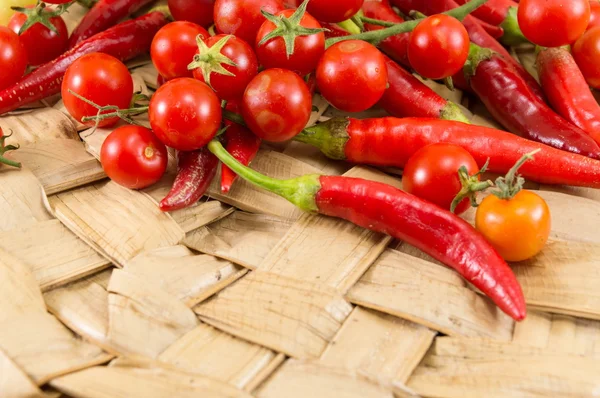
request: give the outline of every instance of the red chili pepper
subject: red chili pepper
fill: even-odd
[[[516,45],[528,42],[519,27],[517,15],[518,4],[511,0],[489,0],[471,14],[482,21],[489,24],[501,27],[504,31],[500,41],[507,45]],[[464,4],[469,0],[453,0],[460,5]]]
[[[469,120],[465,116],[457,105],[452,102],[446,100],[392,60],[386,56],[386,63],[388,71],[388,87],[380,101],[379,105],[391,115],[398,117],[407,117],[405,116],[439,118],[449,120],[454,120],[469,123]]]
[[[216,174],[217,168],[219,161],[206,147],[198,150],[189,152],[178,152],[178,172],[170,192],[159,204],[161,211],[166,212],[174,211],[188,207],[196,203],[204,194],[210,185]]]
[[[600,161],[556,149],[549,146],[528,140],[507,132],[490,128],[450,121],[420,118],[406,118],[402,119],[387,117],[374,119],[333,118],[326,122],[307,128],[293,139],[318,147],[328,157],[360,164],[403,168],[410,157],[424,146],[439,143],[446,143],[461,146],[473,156],[481,168],[489,158],[488,171],[505,175],[523,155],[540,149],[535,158],[535,162],[527,162],[519,171],[525,178],[542,183],[600,188]]]
[[[467,15],[462,21],[465,26],[472,42],[482,47],[491,49],[505,58],[517,70],[519,74],[527,83],[538,97],[542,100],[543,96],[542,90],[537,82],[524,68],[520,63],[516,61],[502,45],[485,31],[471,15]],[[431,15],[445,12],[453,9],[459,6],[454,0],[391,0],[392,4],[399,8],[403,12],[408,13],[413,10],[418,11],[426,15]]]
[[[485,105],[494,118],[510,131],[523,137],[549,145],[556,148],[594,158],[600,159],[600,148],[592,138],[579,128],[572,125],[559,116],[542,101],[536,95],[507,60],[499,55],[471,44],[470,65],[466,73],[471,87]]]
[[[476,17],[473,17],[474,20],[491,36],[495,39],[501,39],[505,33],[503,28],[502,27],[490,24]]]
[[[542,86],[550,104],[560,115],[587,133],[600,145],[600,108],[587,83],[570,52],[563,48],[550,48],[539,51],[537,58],[537,68]]]
[[[153,12],[133,20],[127,21],[96,35],[80,43],[76,47],[50,62],[39,67],[12,86],[0,91],[0,115],[16,109],[22,106],[45,98],[49,96],[60,92],[62,80],[66,69],[77,59],[86,54],[100,52],[111,55],[123,61],[128,60],[149,50],[153,36],[160,28],[168,22],[165,16],[160,12]]]
[[[18,146],[9,145],[5,145],[5,140],[12,135],[4,136],[2,128],[0,126],[0,164],[5,164],[12,167],[21,168],[21,163],[13,161],[4,157],[4,154],[9,151],[17,150]]]
[[[247,167],[257,154],[261,144],[261,139],[254,134],[247,128],[238,124],[232,123],[225,132],[226,146],[227,151],[238,161]],[[221,170],[221,192],[228,193],[237,176],[229,167],[223,164]]]
[[[74,48],[78,43],[99,33],[113,26],[126,17],[130,15],[152,1],[153,0],[99,0],[87,13],[72,33],[69,39],[69,49]]]
[[[337,176],[308,175],[289,180],[276,180],[258,173],[242,165],[229,155],[218,141],[212,141],[208,147],[216,156],[248,181],[285,198],[303,210],[345,219],[370,230],[386,234],[415,246],[455,270],[494,301],[499,308],[516,320],[523,320],[526,315],[525,302],[521,288],[512,271],[490,244],[468,223],[446,210],[386,184],[362,179]]]

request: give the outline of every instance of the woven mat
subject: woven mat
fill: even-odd
[[[15,115],[0,118],[0,124],[23,147],[12,156],[26,166],[22,170],[0,169],[0,397],[262,397],[588,397],[600,395],[600,255],[600,191],[529,184],[550,204],[553,220],[552,240],[537,258],[513,267],[527,298],[529,317],[517,325],[468,285],[457,274],[408,245],[333,218],[304,214],[282,199],[238,181],[228,196],[221,195],[215,182],[207,197],[192,208],[163,215],[156,206],[173,182],[173,167],[160,183],[144,191],[129,191],[107,180],[96,157],[108,130],[87,131],[70,118],[57,97]],[[378,170],[330,161],[306,145],[293,143],[262,148],[252,167],[273,177],[286,178],[313,172],[353,175],[401,186],[401,180],[394,170]],[[146,58],[130,63],[137,90],[148,91],[155,86],[156,72]],[[439,93],[469,108],[473,123],[495,125],[480,106],[434,83],[426,82]],[[317,96],[311,124],[337,114]],[[531,68],[531,53],[522,53],[522,58]],[[73,9],[71,16],[74,20],[82,14]],[[464,216],[472,222],[473,211]]]

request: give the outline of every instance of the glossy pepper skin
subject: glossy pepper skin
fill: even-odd
[[[115,25],[124,18],[130,15],[149,3],[153,0],[99,0],[87,13],[70,36],[68,48],[72,49],[80,42]]]
[[[257,154],[261,144],[262,140],[254,134],[247,128],[238,124],[231,124],[225,132],[226,148],[229,153],[237,160],[244,165],[248,166]],[[222,165],[221,172],[221,191],[228,194],[237,176],[227,165]]]
[[[559,116],[542,101],[536,95],[507,60],[495,53],[473,65],[474,71],[470,73],[469,81],[472,89],[478,96],[495,119],[512,132],[528,139],[546,144],[562,150],[579,154],[600,160],[600,148],[592,138],[579,128],[569,123]]]
[[[49,63],[43,65],[27,75],[14,85],[0,91],[0,115],[14,110],[22,106],[45,98],[60,92],[63,78],[67,68],[77,59],[86,54],[100,52],[111,55],[122,61],[126,61],[149,50],[152,38],[157,31],[169,21],[161,12],[152,12],[136,19],[124,22],[92,37],[80,43],[74,48],[68,51]]]
[[[530,87],[539,98],[543,98],[543,93],[541,88],[537,82],[523,67],[520,63],[516,61],[502,45],[482,28],[474,17],[468,15],[463,21],[472,42],[480,46],[494,51],[506,59],[515,69],[521,77]],[[426,15],[431,15],[441,13],[458,7],[458,4],[453,0],[391,0],[391,3],[397,7],[403,12],[408,13],[412,10],[416,10]]]
[[[386,63],[388,70],[388,87],[378,104],[391,115],[397,117],[427,117],[461,121],[465,123],[470,123],[457,105],[444,99],[418,79],[400,66],[390,58],[386,57]]]
[[[574,125],[580,128],[592,137],[594,141],[600,145],[600,108],[598,104],[570,52],[563,48],[547,48],[540,51],[537,57],[537,67],[541,83],[549,103],[556,112]]]
[[[178,171],[172,188],[168,195],[160,202],[159,207],[163,212],[169,212],[186,208],[196,203],[204,194],[210,185],[216,174],[217,168],[219,160],[205,147],[195,151],[185,152],[178,152]]]
[[[402,33],[385,39],[380,43],[378,47],[391,58],[397,62],[407,67],[411,67],[407,55],[410,33]],[[379,1],[375,0],[367,0],[363,3],[362,10],[365,17],[396,23],[401,23],[405,20],[395,12],[386,0]],[[365,24],[365,29],[368,31],[384,29],[384,27],[375,25]]]
[[[526,306],[521,288],[512,271],[506,263],[490,245],[471,225],[448,211],[438,207],[389,185],[368,180],[336,176],[320,176],[320,187],[314,198],[320,214],[341,218],[373,231],[384,233],[414,246],[455,270],[492,300],[503,311],[516,320],[524,320],[526,312]]]
[[[285,198],[303,210],[344,219],[375,232],[380,232],[410,243],[452,268],[493,300],[499,308],[516,320],[523,320],[526,314],[525,301],[519,283],[506,263],[486,240],[471,225],[450,212],[389,185],[368,180],[338,176],[307,175],[287,180],[279,180],[268,177],[242,165],[231,156],[219,142],[213,140],[208,144],[208,149],[243,178],[256,185]]]
[[[335,118],[304,130],[294,140],[314,145],[330,158],[350,161],[352,163],[403,168],[410,157],[420,149],[428,145],[438,143],[447,143],[461,146],[473,156],[481,168],[489,158],[489,171],[505,175],[523,155],[539,149],[534,162],[527,162],[519,169],[519,173],[527,179],[547,184],[559,184],[600,188],[600,161],[560,150],[539,143],[524,139],[507,132],[485,127],[435,119],[386,117],[360,120],[351,118]]]

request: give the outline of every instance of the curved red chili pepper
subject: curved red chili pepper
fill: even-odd
[[[152,12],[134,20],[126,21],[86,40],[49,63],[43,65],[27,75],[14,85],[0,91],[0,115],[16,109],[22,106],[45,98],[49,96],[60,92],[62,82],[66,69],[77,59],[86,54],[97,52],[109,54],[123,61],[128,60],[148,51],[153,37],[158,30],[168,22],[165,16],[159,12]]]
[[[124,18],[130,15],[152,1],[153,0],[99,0],[87,13],[72,33],[69,39],[69,49],[73,48],[80,42],[115,25]]]
[[[246,180],[283,197],[302,209],[344,219],[375,232],[386,233],[393,237],[411,244],[452,268],[493,300],[499,308],[516,320],[523,320],[526,315],[525,301],[521,288],[512,271],[490,244],[469,224],[450,212],[389,185],[368,180],[338,176],[309,175],[289,180],[276,180],[258,173],[240,164],[215,140],[208,144],[209,150]]]
[[[488,57],[483,56],[477,64],[474,60],[473,65],[474,69],[469,81],[471,87],[485,105],[494,118],[510,131],[523,137],[549,145],[556,148],[594,158],[600,159],[600,148],[592,138],[579,128],[572,125],[559,116],[542,101],[536,95],[507,60],[497,54],[493,54]]]
[[[187,152],[178,152],[178,171],[172,188],[168,195],[160,202],[159,207],[163,212],[168,212],[186,208],[196,203],[204,194],[215,177],[219,161],[206,147],[195,151]]]
[[[238,161],[247,167],[257,154],[261,144],[261,139],[258,137],[247,128],[238,124],[232,123],[225,132],[226,148],[229,153]],[[229,167],[223,164],[221,170],[221,192],[228,193],[237,176]]]
[[[472,15],[482,20],[494,25],[500,25],[504,22],[508,15],[509,9],[512,7],[518,7],[518,4],[511,0],[488,0],[487,2],[472,12]],[[460,5],[466,4],[469,0],[453,0]]]
[[[504,30],[501,26],[493,25],[480,19],[476,17],[472,17],[489,35],[495,39],[500,39],[502,38],[504,34]]]
[[[333,118],[328,121],[306,129],[293,139],[318,147],[325,155],[334,159],[346,160],[354,163],[403,168],[410,157],[420,149],[428,145],[439,143],[447,143],[461,146],[471,154],[481,168],[489,158],[488,171],[505,175],[523,155],[539,149],[534,162],[526,162],[518,172],[528,179],[547,184],[559,184],[600,188],[600,162],[583,156],[556,149],[546,145],[528,140],[507,132],[486,127],[436,119],[387,117],[374,119]]]
[[[550,104],[560,115],[587,133],[600,145],[600,108],[587,83],[570,52],[563,48],[550,48],[539,51],[537,58],[537,68],[542,86]]]

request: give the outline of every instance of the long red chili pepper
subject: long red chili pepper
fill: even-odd
[[[600,148],[592,138],[579,128],[569,123],[558,115],[541,100],[536,95],[507,60],[497,54],[472,44],[471,46],[470,61],[465,69],[471,87],[497,121],[509,130],[526,138],[552,146],[556,148],[594,158],[600,159]]]
[[[73,48],[80,42],[113,26],[126,17],[130,15],[153,0],[99,0],[88,12],[80,22],[71,35],[69,39],[69,49]]]
[[[261,139],[254,134],[247,128],[238,124],[232,123],[225,132],[226,148],[229,153],[238,161],[247,167],[257,154],[261,144]],[[221,192],[228,193],[237,176],[229,167],[223,164],[221,170]]]
[[[600,145],[600,108],[576,63],[570,52],[563,48],[550,48],[539,51],[537,58],[537,67],[541,83],[550,105],[563,117],[587,133]]]
[[[503,30],[503,34],[500,40],[507,45],[516,45],[528,42],[519,27],[517,15],[518,4],[512,0],[489,0],[471,14],[483,21],[493,25],[500,26]],[[453,0],[460,5],[464,4],[469,0]]]
[[[443,98],[422,82],[400,66],[390,58],[386,57],[386,63],[388,71],[388,87],[380,101],[379,105],[391,115],[398,117],[407,117],[405,116],[439,118],[449,120],[454,120],[469,123],[469,121],[457,105]]]
[[[472,42],[482,47],[491,49],[504,57],[527,83],[539,98],[543,98],[543,93],[541,88],[537,82],[524,68],[520,63],[516,61],[504,47],[484,30],[471,15],[467,15],[462,21],[465,26]],[[426,15],[431,15],[449,11],[459,6],[454,0],[391,0],[392,4],[399,8],[403,12],[408,13],[413,10],[418,11]]]
[[[178,171],[172,188],[168,195],[160,202],[159,206],[162,211],[167,212],[173,211],[185,208],[190,206],[197,202],[204,194],[210,185],[216,174],[217,168],[219,161],[206,147],[195,151],[187,152],[178,152]]]
[[[507,132],[485,127],[435,119],[386,117],[373,119],[333,118],[326,122],[307,128],[293,139],[318,147],[328,157],[360,164],[403,168],[410,157],[420,149],[428,145],[439,143],[447,143],[460,146],[471,153],[481,168],[489,158],[488,171],[505,175],[522,156],[539,149],[534,162],[527,162],[519,171],[525,178],[542,183],[600,188],[600,161],[579,155],[556,149],[546,145],[528,140]]]
[[[240,164],[229,154],[218,141],[213,141],[207,146],[219,159],[246,180],[285,198],[303,210],[345,219],[370,230],[387,234],[413,245],[455,270],[494,301],[499,308],[516,320],[524,320],[526,313],[525,302],[521,288],[512,271],[490,244],[469,224],[450,212],[386,184],[362,179],[339,176],[308,175],[288,180],[276,180],[258,173]]]
[[[133,20],[127,21],[96,35],[82,42],[56,59],[39,67],[12,86],[0,91],[0,115],[49,96],[60,92],[62,80],[66,69],[77,59],[86,54],[100,52],[111,55],[123,61],[128,60],[149,50],[152,38],[159,29],[169,21],[161,12],[153,12]]]

